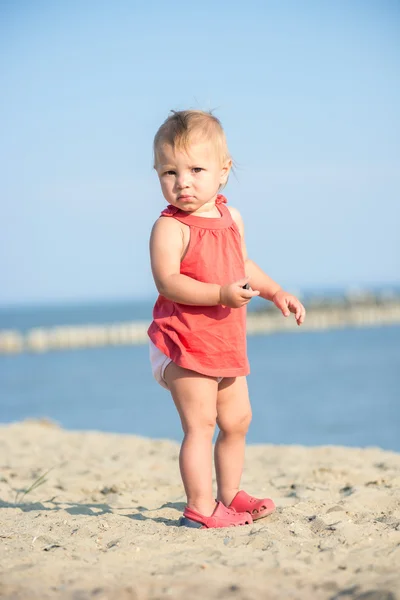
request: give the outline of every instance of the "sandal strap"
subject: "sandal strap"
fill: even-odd
[[[253,522],[252,516],[245,512],[239,512],[231,508],[226,507],[222,502],[218,502],[211,516],[205,516],[190,508],[186,507],[183,514],[185,519],[201,524],[205,528],[217,528],[250,524]]]
[[[246,511],[255,516],[259,511],[261,517],[271,513],[275,510],[275,505],[273,501],[269,498],[259,499],[248,494],[243,490],[241,490],[236,494],[228,508],[232,508],[239,512],[243,512]]]

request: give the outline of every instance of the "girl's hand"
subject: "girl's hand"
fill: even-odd
[[[246,277],[234,283],[221,286],[220,291],[219,304],[233,308],[239,308],[249,303],[252,298],[259,295],[259,291],[248,289],[244,289],[244,286],[249,282],[249,277]]]
[[[299,326],[304,322],[306,312],[304,307],[298,299],[294,296],[288,293],[281,289],[277,291],[271,300],[282,312],[285,317],[289,316],[290,313],[294,313],[296,321]]]

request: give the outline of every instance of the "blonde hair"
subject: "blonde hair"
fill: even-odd
[[[210,141],[214,146],[218,156],[222,164],[231,159],[224,131],[218,118],[211,113],[199,110],[186,110],[182,111],[171,111],[172,114],[165,120],[158,130],[154,138],[153,148],[154,156],[154,168],[156,168],[158,163],[158,152],[162,145],[167,144],[171,146],[174,150],[188,150],[189,144],[195,141]]]

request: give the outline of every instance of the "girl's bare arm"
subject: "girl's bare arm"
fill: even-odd
[[[153,226],[150,241],[150,248],[151,264],[154,280],[159,293],[165,297],[175,302],[190,305],[206,306],[223,305],[237,308],[249,302],[258,292],[243,289],[243,285],[249,280],[247,279],[222,286],[211,283],[204,283],[180,273],[180,265],[184,249],[182,228],[175,219],[160,217]]]
[[[260,296],[267,300],[271,300],[277,291],[282,287],[271,278],[253,261],[248,257],[244,232],[244,224],[241,216],[238,210],[232,207],[228,207],[239,230],[241,237],[243,258],[245,262],[245,270],[249,277],[250,278],[249,283],[251,287],[260,291]]]
[[[219,304],[220,292],[220,286],[216,284],[203,283],[184,275],[180,273],[180,264],[183,251],[183,237],[180,225],[175,219],[161,217],[155,223],[152,230],[150,240],[150,252],[152,273],[157,289],[161,295],[175,302],[191,305],[213,306]]]
[[[245,241],[243,220],[238,210],[234,208],[229,207],[232,216],[238,228],[241,235],[243,256],[245,263],[246,272],[249,277],[249,285],[253,288],[259,290],[261,297],[274,303],[281,311],[284,316],[289,316],[290,313],[294,313],[298,325],[303,324],[305,317],[305,308],[297,298],[282,289],[280,285],[265,273],[255,262],[248,258]]]

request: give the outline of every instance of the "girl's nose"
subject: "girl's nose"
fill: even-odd
[[[185,173],[184,175],[181,175],[176,178],[176,184],[179,189],[183,189],[187,187],[188,187],[188,177]]]

